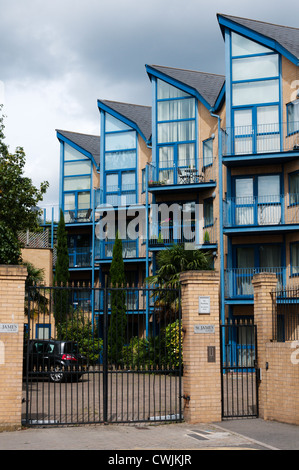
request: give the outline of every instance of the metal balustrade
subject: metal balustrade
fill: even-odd
[[[222,137],[222,155],[227,156],[282,152],[299,151],[299,122],[292,123],[291,128],[289,123],[284,122],[282,123],[272,123],[266,124],[229,127],[223,130]]]
[[[234,227],[250,225],[254,225],[258,226],[269,225],[298,224],[299,222],[299,206],[295,203],[299,198],[299,194],[288,194],[286,195],[252,196],[227,198],[224,202],[223,221],[225,227]]]
[[[198,185],[198,184],[214,182],[216,178],[216,160],[214,157],[208,165],[204,165],[203,162],[198,162],[197,166],[189,161],[180,161],[178,166],[177,164],[170,162],[161,162],[158,166],[152,163],[149,165],[148,178],[148,184],[149,188],[177,185]]]

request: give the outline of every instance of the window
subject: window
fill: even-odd
[[[288,134],[293,134],[291,133],[299,132],[299,99],[287,105],[287,128]]]
[[[203,162],[204,166],[207,166],[212,164],[213,162],[213,139],[209,139],[203,142]]]
[[[279,55],[267,48],[236,33],[232,32],[231,36],[232,58],[231,64],[232,86],[232,116],[234,152],[237,155],[280,151],[279,101],[279,92],[280,88],[279,77]]]
[[[235,197],[233,201],[234,207],[234,225],[276,225],[281,223],[281,200],[280,195],[281,191],[281,187],[280,175],[262,175],[254,177],[235,177]]]
[[[196,138],[195,115],[196,106],[195,103],[195,98],[175,87],[166,83],[161,80],[157,80],[157,137],[158,147],[159,173],[156,179],[172,184],[178,184],[182,182],[181,176],[182,172],[178,172],[178,168],[196,168],[196,155],[195,144]]]
[[[204,200],[204,227],[211,226],[214,224],[213,213],[213,199],[209,199],[211,198]]]
[[[105,116],[105,148],[104,165],[105,173],[104,177],[105,185],[105,189],[104,202],[115,206],[136,203],[137,199],[136,186],[137,146],[137,134],[132,128],[116,118],[106,113]]]
[[[64,178],[63,182],[64,198],[64,207],[65,221],[66,223],[81,221],[90,221],[91,214],[87,214],[87,211],[90,211],[90,198],[91,180],[92,164],[91,160],[76,149],[65,143],[64,146]]]
[[[298,276],[299,274],[299,243],[297,242],[290,244],[290,248],[291,264],[291,275],[295,275]]]
[[[289,176],[289,203],[290,205],[299,204],[299,172],[294,172],[296,173],[291,173]]]

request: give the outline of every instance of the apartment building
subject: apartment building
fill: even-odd
[[[174,243],[184,243],[187,249],[211,250],[215,269],[219,270],[221,283],[220,293],[222,318],[253,316],[253,291],[251,282],[254,274],[263,271],[276,272],[280,286],[296,282],[299,268],[299,29],[219,14],[217,18],[224,39],[225,75],[154,65],[145,65],[152,101],[152,107],[98,99],[100,136],[92,136],[61,130],[56,131],[61,150],[60,187],[60,206],[63,210],[68,231],[71,280],[105,285],[109,280],[109,271],[116,228],[121,234],[127,283],[141,284],[150,273],[155,273],[157,253]],[[138,299],[132,299],[132,309],[138,308]],[[91,302],[83,295],[78,303]],[[99,306],[92,304],[95,314],[99,313]]]

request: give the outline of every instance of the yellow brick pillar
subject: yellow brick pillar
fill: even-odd
[[[0,265],[0,429],[14,429],[21,426],[22,399],[22,378],[23,356],[24,316],[25,282],[27,274],[27,268],[23,266],[8,266]]]
[[[191,423],[221,421],[221,393],[219,319],[219,274],[214,271],[190,271],[181,274],[180,278],[182,289],[182,317],[183,339],[183,361],[184,365],[183,382],[184,404],[184,418],[186,422]]]
[[[277,279],[275,273],[259,273],[253,277],[254,299],[254,321],[257,328],[257,366],[260,370],[260,379],[258,386],[259,410],[259,416],[262,418],[267,419],[267,383],[266,364],[267,360],[266,345],[273,339],[272,293],[275,289],[277,284]]]

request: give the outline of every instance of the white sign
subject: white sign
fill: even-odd
[[[19,325],[18,324],[14,324],[0,323],[0,333],[18,333],[19,329]]]
[[[215,332],[215,326],[213,325],[194,325],[194,333],[197,334],[214,334]]]
[[[210,314],[210,297],[208,296],[199,296],[199,314]]]

